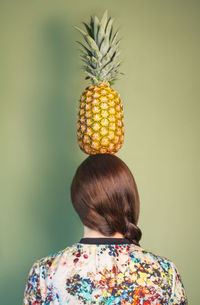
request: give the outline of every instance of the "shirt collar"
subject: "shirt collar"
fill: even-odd
[[[81,238],[79,242],[79,243],[86,244],[132,244],[131,241],[125,238],[114,238],[108,237],[110,238],[104,237],[106,238],[102,237],[84,237],[86,238]]]

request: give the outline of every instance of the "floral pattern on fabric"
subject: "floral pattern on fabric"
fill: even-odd
[[[178,270],[174,263],[164,257],[156,255],[140,247],[133,244],[102,244],[96,245],[76,243],[70,247],[68,247],[63,250],[36,261],[33,265],[29,273],[25,288],[23,305],[34,305],[43,304],[47,305],[80,304],[91,304],[154,305],[163,305],[167,304],[176,305],[187,305],[188,303],[184,287]]]

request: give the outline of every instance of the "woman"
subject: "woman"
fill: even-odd
[[[175,263],[166,258],[152,253],[142,248],[139,243],[142,235],[141,231],[137,225],[140,207],[137,187],[133,175],[125,163],[117,156],[110,154],[89,155],[77,169],[71,185],[71,197],[72,203],[84,226],[84,235],[79,242],[67,247],[63,250],[36,261],[31,268],[27,281],[24,296],[24,304],[108,304],[141,304],[145,305],[154,304],[179,304],[184,305],[188,304],[185,290]]]

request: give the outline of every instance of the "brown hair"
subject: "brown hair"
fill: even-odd
[[[133,243],[139,246],[139,240],[141,239],[142,233],[140,229],[137,225],[139,216],[140,206],[140,202],[136,183],[132,174],[127,165],[118,157],[112,154],[93,154],[86,158],[77,169],[71,185],[71,198],[74,209],[78,214],[83,224],[92,229],[97,231],[106,236],[111,236],[117,232],[121,233],[125,238],[129,239]]]

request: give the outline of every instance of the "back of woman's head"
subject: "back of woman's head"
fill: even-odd
[[[141,231],[137,225],[139,216],[140,205],[137,187],[133,176],[127,165],[118,157],[112,154],[97,154],[95,155],[91,155],[84,160],[77,169],[71,185],[71,197],[72,203],[82,222],[86,226],[101,233],[106,236],[111,236],[118,232],[135,244],[138,245],[142,235]]]

